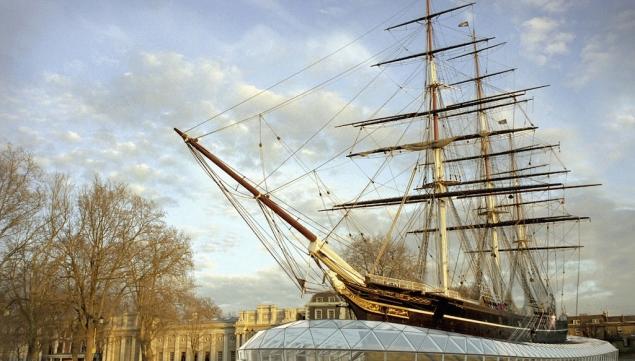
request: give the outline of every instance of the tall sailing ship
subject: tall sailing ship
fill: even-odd
[[[570,171],[549,163],[550,156],[560,145],[539,143],[534,136],[536,128],[523,110],[529,92],[543,87],[535,86],[517,90],[502,90],[487,82],[505,77],[516,69],[500,69],[485,73],[481,64],[483,54],[504,43],[492,43],[492,38],[479,38],[467,20],[457,24],[467,40],[454,44],[437,45],[435,33],[439,18],[460,12],[474,4],[468,4],[434,12],[427,0],[423,16],[391,26],[387,30],[409,28],[424,35],[425,50],[374,63],[378,70],[399,64],[415,65],[415,74],[425,74],[423,91],[398,114],[363,119],[339,125],[359,132],[354,144],[349,146],[346,157],[352,160],[366,159],[380,166],[365,188],[349,201],[332,204],[321,211],[341,216],[329,225],[308,219],[292,205],[285,204],[262,182],[253,181],[231,167],[205,147],[199,137],[191,136],[194,127],[185,132],[175,128],[199,163],[212,178],[269,251],[301,289],[309,289],[309,279],[301,275],[305,267],[292,260],[293,247],[301,237],[322,278],[348,302],[357,319],[386,321],[499,339],[552,343],[566,342],[567,321],[562,309],[558,311],[548,268],[558,253],[581,247],[566,240],[544,242],[544,238],[553,239],[554,226],[579,222],[588,218],[568,214],[564,208],[564,190],[592,185],[568,185],[559,180]],[[341,226],[356,212],[370,211],[388,208],[391,218],[385,230],[372,230],[381,233],[382,243],[369,273],[356,269],[337,253],[345,248],[331,245],[354,238],[352,231]],[[408,243],[419,252],[416,263],[417,276],[405,279],[374,273],[390,245],[399,242]],[[377,177],[389,162],[398,162],[405,171],[394,179],[404,184],[394,187],[396,195],[369,199],[370,189],[377,187]],[[265,227],[243,205],[236,183],[251,196],[263,212]],[[457,61],[470,61],[472,73],[450,82],[446,71]],[[390,143],[362,149],[368,136],[383,131],[399,135],[393,138],[375,135],[374,140]],[[457,92],[468,99],[448,101],[445,95]],[[281,219],[288,227],[279,225]]]

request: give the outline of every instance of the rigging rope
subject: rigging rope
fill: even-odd
[[[314,62],[297,71],[277,82],[249,97],[232,106],[221,112],[214,115],[186,130],[185,132],[187,133],[196,128],[244,104],[268,91],[285,82],[313,67],[318,64],[343,50],[353,44],[357,42],[369,34],[401,14],[415,2],[414,1],[400,9],[388,18],[373,27],[344,45]]]
[[[377,52],[361,62],[350,67],[338,74],[319,83],[311,88],[283,101],[280,103],[258,114],[271,112],[311,93],[316,90],[321,88],[328,84],[361,67],[383,53],[395,47],[395,45],[391,45]],[[205,133],[197,137],[202,138],[204,137],[232,127],[252,119],[258,115],[252,115],[227,125]],[[404,41],[414,37],[415,33],[413,33],[403,37]],[[264,90],[257,93],[258,95],[266,91]]]
[[[412,187],[413,181],[417,172],[417,165],[419,158],[414,166],[408,183],[406,187],[406,191],[397,210],[396,214],[393,218],[393,220],[383,242],[375,259],[370,272],[374,274],[383,255],[386,250],[388,245],[392,238],[392,233],[395,227],[400,214],[406,201],[408,197],[409,191]]]

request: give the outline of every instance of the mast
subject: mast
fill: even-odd
[[[546,282],[540,276],[540,270],[537,266],[533,257],[527,253],[522,255],[527,258],[527,265],[536,276],[533,283],[529,282],[532,286],[527,285],[523,285],[523,289],[531,289],[534,294],[528,296],[530,300],[534,300],[536,307],[543,312],[547,312],[551,314],[555,314],[555,299],[553,299],[553,295],[548,286],[548,278]],[[527,227],[524,221],[526,220],[523,207],[522,193],[518,192],[514,197],[513,215],[518,222],[516,229],[516,248],[520,250],[526,250],[531,248],[527,244],[533,240],[528,236]],[[517,167],[516,154],[512,153],[510,156],[512,175],[516,175]],[[512,149],[514,146],[513,139],[510,135],[509,140],[509,145]],[[525,275],[521,275],[523,284],[527,284]],[[520,184],[519,179],[515,178],[514,185],[517,186]],[[576,217],[565,217],[563,219],[575,220]],[[576,220],[587,219],[588,217],[580,217]]]
[[[502,288],[500,280],[500,260],[498,234],[496,227],[490,229],[490,238],[491,260],[493,268],[490,276],[495,295],[500,299]],[[491,161],[488,155],[491,146],[489,137],[480,137],[480,150],[482,158],[482,171],[485,181],[486,190],[494,187],[494,183],[490,181],[491,177]],[[473,54],[475,74],[475,82],[476,100],[483,99],[483,88],[478,53],[476,44],[473,44]],[[496,207],[495,197],[491,194],[485,196],[487,222],[493,224],[499,223],[498,214]],[[486,113],[479,103],[477,115],[479,123],[479,131],[485,133],[489,132],[489,128]],[[472,27],[472,40],[476,39],[475,31]],[[481,277],[480,271],[477,277]],[[479,256],[479,261],[483,258]],[[481,280],[479,279],[477,285]]]
[[[527,248],[527,242],[526,229],[524,223],[519,223],[516,230],[516,239],[518,248]],[[514,217],[516,220],[520,220],[524,219],[523,209],[521,205],[522,201],[521,194],[517,193],[514,198]],[[513,176],[517,176],[517,169],[516,158],[515,154],[511,153],[510,155],[511,171]],[[513,139],[510,135],[509,140],[510,148],[513,148]],[[520,183],[517,177],[516,179],[515,177],[514,186],[518,186]]]
[[[426,21],[427,49],[428,53],[427,57],[428,69],[427,86],[430,97],[430,110],[432,114],[428,116],[433,126],[433,143],[438,144],[439,138],[439,115],[437,112],[437,94],[439,83],[437,79],[436,66],[433,52],[433,32],[430,0],[426,0]],[[448,280],[449,276],[448,261],[447,216],[446,198],[435,198],[437,213],[437,246],[438,250],[437,265],[437,272],[440,289],[444,294],[448,294]],[[433,177],[436,184],[434,189],[436,193],[444,193],[448,191],[444,181],[444,173],[442,147],[436,145],[433,149],[434,164]]]

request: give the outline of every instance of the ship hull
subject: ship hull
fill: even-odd
[[[417,294],[410,291],[391,290],[370,288],[347,285],[346,289],[339,293],[347,300],[357,319],[397,323],[489,338],[522,342],[551,343],[562,343],[566,341],[567,329],[567,322],[560,320],[549,324],[548,316],[544,315],[525,316],[494,309],[481,305],[438,295]]]

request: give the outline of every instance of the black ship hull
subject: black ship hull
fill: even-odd
[[[511,312],[472,302],[440,295],[392,288],[374,288],[346,285],[346,289],[339,292],[347,301],[357,319],[364,320],[383,321],[441,330],[488,338],[521,342],[550,343],[566,343],[567,329],[567,320],[554,320],[551,316],[545,314],[521,315]]]

